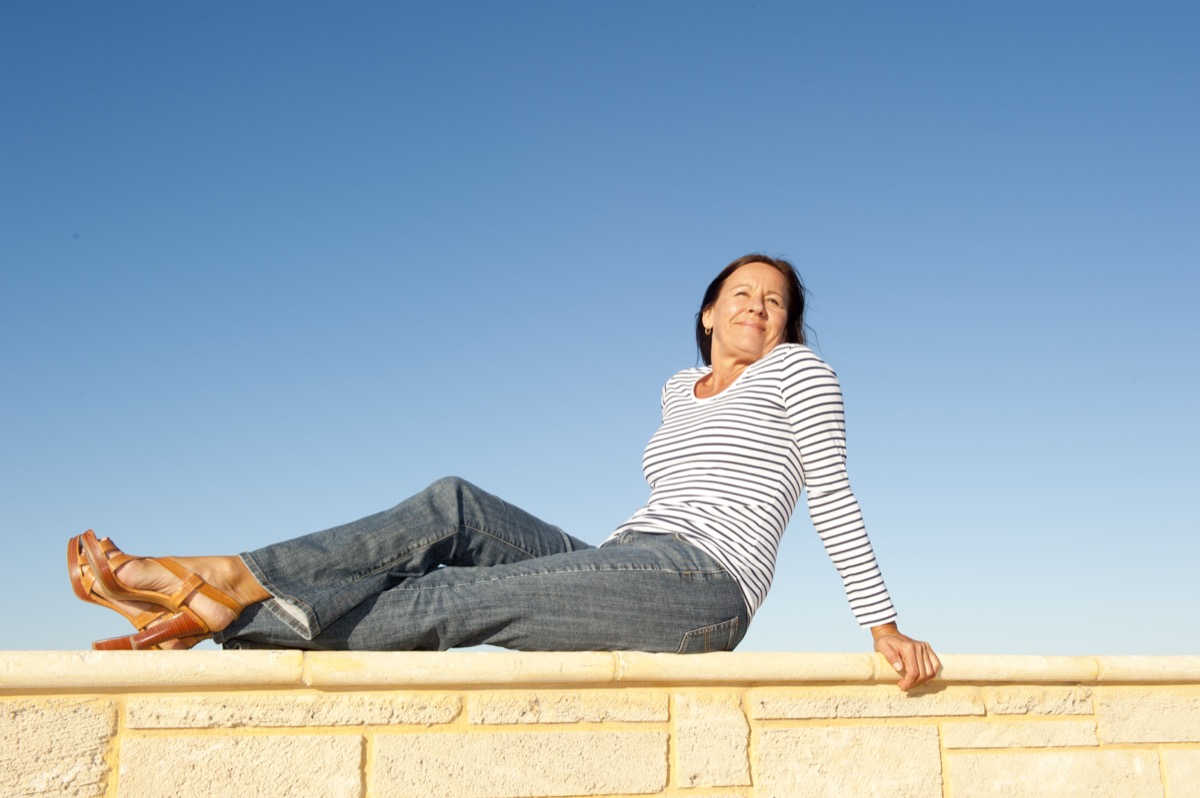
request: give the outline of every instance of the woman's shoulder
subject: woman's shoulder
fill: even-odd
[[[792,365],[806,365],[810,366],[817,365],[827,368],[829,367],[822,357],[804,344],[792,343],[778,344],[763,360],[773,360],[783,364]]]
[[[693,382],[701,377],[711,371],[711,367],[699,366],[682,369],[677,372],[668,379],[667,384],[689,381]]]
[[[682,390],[691,391],[697,381],[712,369],[706,367],[690,367],[678,371],[667,380],[663,387],[664,397],[670,393]]]
[[[785,394],[797,390],[815,389],[838,384],[838,376],[832,367],[820,356],[807,346],[801,344],[785,343],[778,346],[764,359],[773,361],[772,365],[767,369],[777,381]]]

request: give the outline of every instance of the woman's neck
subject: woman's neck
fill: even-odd
[[[717,395],[732,385],[751,363],[731,361],[726,363],[713,363],[710,373],[697,382],[695,392],[698,398],[705,398]]]

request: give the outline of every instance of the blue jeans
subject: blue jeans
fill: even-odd
[[[730,650],[744,637],[749,619],[740,588],[732,577],[706,553],[672,536],[629,532],[597,549],[458,478],[446,478],[389,510],[354,522],[240,555],[248,568],[275,599],[251,606],[214,639],[228,647],[333,650],[423,650],[487,644],[523,650],[634,650],[685,653]]]

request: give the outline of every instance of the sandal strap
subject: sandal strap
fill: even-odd
[[[232,597],[208,583],[199,575],[191,571],[171,557],[149,558],[166,568],[184,581],[172,598],[177,599],[179,606],[185,609],[183,602],[194,593],[198,592],[240,614],[244,608],[242,604]]]

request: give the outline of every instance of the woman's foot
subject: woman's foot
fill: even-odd
[[[219,569],[208,561],[221,559],[200,557],[196,558],[172,558],[183,568],[199,577],[205,584],[226,595],[239,605],[237,611],[226,603],[212,598],[209,594],[193,589],[179,600],[177,609],[186,607],[213,632],[221,631],[234,620],[241,608],[247,603],[231,593],[236,592],[216,573]],[[160,561],[150,558],[136,558],[124,562],[113,568],[113,574],[120,583],[131,590],[158,594],[169,597],[180,596],[186,579],[169,570]],[[169,607],[168,603],[159,606]]]
[[[90,530],[77,539],[87,565],[79,568],[81,580],[88,580],[91,593],[100,595],[102,603],[134,620],[130,612],[141,613],[134,625],[140,630],[136,635],[97,642],[93,647],[103,649],[188,648],[230,624],[245,606],[270,597],[238,557],[140,558],[124,554],[110,540],[98,541]],[[80,593],[69,547],[69,563],[76,592]]]

